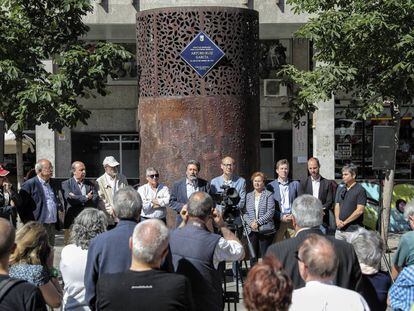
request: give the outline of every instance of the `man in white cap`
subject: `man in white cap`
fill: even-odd
[[[126,177],[118,172],[119,162],[112,156],[107,156],[103,161],[103,165],[105,173],[96,180],[98,187],[98,194],[100,198],[99,207],[106,212],[108,218],[109,226],[114,226],[115,222],[115,218],[113,212],[113,197],[115,192],[119,189],[124,187],[128,185]]]

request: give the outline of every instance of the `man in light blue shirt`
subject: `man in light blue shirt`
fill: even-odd
[[[212,179],[211,184],[210,193],[213,195],[224,192],[222,186],[228,186],[236,189],[240,196],[240,200],[238,204],[237,203],[237,207],[240,211],[244,207],[245,203],[246,189],[246,182],[244,178],[236,175],[234,173],[236,165],[235,164],[235,160],[229,156],[227,156],[222,159],[221,163],[221,167],[223,174],[219,176]],[[218,204],[215,208],[222,212],[222,206]]]

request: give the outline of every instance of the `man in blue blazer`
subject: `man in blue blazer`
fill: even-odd
[[[53,174],[53,167],[50,161],[46,159],[41,159],[36,163],[35,168],[36,176],[24,182],[20,190],[19,194],[21,198],[21,203],[17,207],[18,214],[23,223],[27,223],[29,221],[37,221],[43,224],[48,233],[50,246],[54,246],[55,242],[55,232],[59,227],[58,210],[62,210],[62,205],[59,197],[59,193],[61,189],[60,184],[51,178]]]
[[[267,189],[273,192],[273,197],[276,202],[279,209],[279,213],[276,212],[275,222],[280,221],[280,225],[275,237],[276,242],[283,240],[285,237],[289,238],[293,234],[292,215],[292,204],[295,198],[302,194],[299,181],[288,180],[289,168],[289,163],[287,159],[281,159],[276,164],[276,172],[279,177],[267,185]]]
[[[170,208],[174,209],[177,213],[176,222],[176,226],[179,226],[182,220],[180,213],[183,206],[188,203],[188,199],[192,193],[199,191],[210,193],[210,184],[205,180],[198,177],[200,169],[200,163],[195,160],[188,160],[186,168],[186,177],[174,183],[172,189],[170,196]]]
[[[66,210],[64,222],[65,235],[64,240],[65,245],[69,244],[70,227],[76,217],[84,208],[91,207],[96,208],[99,200],[98,192],[95,186],[91,181],[85,180],[86,174],[85,164],[79,161],[72,162],[71,171],[74,176],[62,183],[63,196],[65,201],[65,210]]]

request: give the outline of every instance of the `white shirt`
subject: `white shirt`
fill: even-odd
[[[369,307],[364,298],[357,292],[317,281],[308,281],[305,287],[293,291],[292,299],[292,303],[288,311],[300,311],[304,310],[309,311],[370,311]]]
[[[194,192],[199,191],[199,188],[197,184],[197,180],[196,179],[194,183],[188,179],[186,179],[186,184],[187,198],[189,198]]]
[[[289,198],[289,185],[288,181],[284,182],[278,179],[280,195],[281,199],[280,206],[282,213],[283,214],[290,214],[291,212],[291,210]]]
[[[256,219],[260,218],[259,217],[259,204],[261,196],[260,194],[259,196],[255,195],[254,197],[255,213]]]
[[[319,194],[320,184],[320,176],[319,178],[314,180],[311,176],[312,188],[312,195],[316,198],[318,198]]]
[[[244,255],[244,249],[241,243],[235,240],[227,240],[221,237],[218,242],[214,251],[213,258],[213,263],[215,268],[217,269],[220,262],[225,261],[239,261],[243,259]]]
[[[106,173],[104,173],[105,179],[108,185],[112,190],[112,194],[114,195],[117,189],[117,183],[119,180],[118,181],[115,175],[115,178],[113,178],[109,175]]]
[[[63,248],[61,254],[60,269],[64,283],[64,294],[62,304],[62,310],[90,310],[88,304],[85,300],[85,295],[84,276],[87,259],[87,250],[84,250],[74,244],[69,244]]]
[[[163,184],[159,184],[156,190],[153,190],[149,183],[148,183],[143,185],[138,188],[138,193],[140,194],[143,204],[141,214],[142,217],[150,218],[154,218],[161,219],[166,217],[166,207],[168,206],[170,198],[169,188]],[[151,201],[155,198],[159,201],[160,207],[158,208],[153,208],[153,205]]]

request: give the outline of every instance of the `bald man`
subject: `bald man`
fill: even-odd
[[[46,311],[46,306],[40,290],[35,286],[23,280],[13,279],[9,277],[8,272],[10,255],[14,250],[16,246],[14,242],[15,238],[15,231],[13,225],[7,220],[0,218],[0,293],[8,286],[10,286],[8,290],[3,294],[5,295],[0,294],[1,307],[0,308],[2,310],[31,310]]]
[[[294,290],[292,297],[292,304],[289,309],[290,311],[301,310],[328,310],[336,311],[357,310],[359,311],[370,310],[364,298],[357,292],[334,285],[334,281],[339,262],[333,245],[329,240],[322,236],[317,234],[310,234],[302,243],[296,255],[299,267],[299,272],[302,278],[306,283],[305,287]]]
[[[97,190],[95,186],[92,182],[85,179],[86,175],[86,169],[84,163],[79,161],[74,161],[71,166],[71,170],[73,177],[67,180],[62,183],[63,196],[65,201],[65,211],[64,227],[65,231],[64,242],[66,246],[69,242],[70,232],[70,228],[75,218],[84,208],[91,207],[96,208],[98,204],[99,198]]]
[[[22,203],[18,205],[17,211],[23,223],[33,220],[42,223],[48,233],[50,246],[55,246],[55,233],[58,228],[59,230],[58,211],[63,209],[59,196],[61,189],[60,183],[52,178],[53,172],[53,167],[50,161],[46,159],[41,159],[36,163],[35,168],[36,176],[26,181],[22,186],[19,193]]]
[[[221,167],[223,174],[219,176],[212,179],[211,184],[210,192],[213,196],[216,194],[224,192],[222,186],[228,186],[237,190],[240,196],[240,200],[237,206],[239,210],[243,208],[245,204],[246,190],[246,182],[244,178],[239,176],[235,175],[236,164],[235,160],[229,156],[225,156],[221,161]],[[217,204],[216,208],[221,212],[222,206]]]

